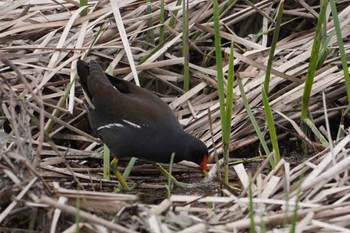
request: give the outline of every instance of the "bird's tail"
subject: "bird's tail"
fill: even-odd
[[[113,87],[113,84],[111,83],[111,79],[115,79],[111,76],[107,76],[103,71],[97,62],[92,60],[88,64],[82,60],[78,60],[77,63],[77,71],[78,75],[80,78],[80,82],[85,93],[87,98],[86,98],[88,103],[90,107],[94,108],[94,106],[91,100],[92,100],[95,95],[101,91],[101,89],[100,91],[101,86],[106,86]],[[113,82],[117,82],[119,81],[115,81]]]
[[[77,62],[77,72],[80,79],[80,82],[83,89],[85,93],[91,101],[91,97],[92,98],[91,94],[88,89],[87,79],[89,78],[90,74],[90,68],[87,63],[82,60],[79,59]]]

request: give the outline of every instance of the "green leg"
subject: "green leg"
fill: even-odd
[[[160,173],[168,179],[171,179],[174,183],[175,185],[179,187],[184,188],[188,185],[187,184],[182,182],[177,181],[173,176],[169,174],[169,172],[164,169],[159,163],[155,163],[155,166]]]
[[[130,189],[126,181],[122,175],[117,169],[117,164],[119,159],[118,157],[114,157],[111,163],[110,162],[110,167],[113,172],[116,176],[122,187],[124,189],[128,191],[130,190]]]

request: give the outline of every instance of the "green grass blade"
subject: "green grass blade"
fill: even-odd
[[[137,160],[137,158],[136,157],[132,157],[129,162],[123,173],[123,178],[124,176],[125,180],[127,180],[131,172],[131,171]]]
[[[222,8],[221,7],[219,11],[219,15],[220,15],[224,14],[227,10],[231,8],[231,6],[235,4],[238,1],[236,0],[228,0]],[[191,38],[192,41],[194,41],[198,39],[202,34],[202,32],[196,32]],[[213,21],[213,17],[212,17],[206,22],[211,22]]]
[[[170,176],[168,177],[167,190],[167,197],[169,198],[171,197],[174,184],[173,184],[174,182],[172,178],[171,179],[173,166],[174,163],[175,153],[173,153],[172,152],[170,161],[169,166],[169,172]]]
[[[146,41],[149,42],[144,45],[144,49],[147,50],[150,46],[151,45],[155,46],[155,35],[154,30],[148,30],[146,36]],[[152,9],[152,4],[151,0],[147,0],[147,8],[146,10],[147,14],[151,14],[153,10]],[[149,28],[153,27],[153,18],[149,18],[147,21],[147,23]],[[163,33],[164,35],[164,32]]]
[[[184,0],[182,5],[183,5],[183,17],[182,23],[183,21],[182,28],[183,35],[182,46],[182,55],[184,58],[183,76],[184,80],[184,88],[183,86],[184,91],[188,91],[190,87],[189,85],[190,81],[189,68],[189,55],[190,57],[189,50],[189,35],[188,20],[189,22],[188,15],[188,5],[189,1],[186,1]]]
[[[273,161],[270,161],[272,168],[276,168],[274,167],[279,163],[280,159],[280,153],[279,148],[277,135],[272,113],[268,99],[267,94],[263,86],[262,89],[262,97],[266,119],[270,137],[273,149],[275,153],[274,152],[274,157]]]
[[[340,24],[337,11],[335,2],[334,0],[330,0],[330,3],[333,20],[337,38],[337,43],[339,47],[339,51],[341,56],[342,67],[343,69],[346,87],[347,93],[348,105],[350,105],[350,83],[349,70],[347,62],[346,51],[345,53],[344,43],[342,37],[341,29],[340,28]]]
[[[218,0],[214,0],[213,2],[214,16],[214,31],[215,41],[216,61],[217,73],[218,85],[219,93],[220,111],[221,119],[222,133],[223,135],[227,135],[226,130],[227,132],[227,130],[224,123],[225,121],[226,116],[225,111],[225,103],[224,82],[224,78],[222,60],[222,52],[220,31],[219,14],[218,4]],[[225,140],[224,137],[223,140]]]
[[[176,21],[177,13],[178,15],[178,10],[174,10],[176,11],[173,11],[173,13],[169,21],[168,26],[171,28],[173,28]],[[179,6],[181,4],[182,0],[177,0],[176,5],[177,6]]]
[[[171,36],[168,37],[162,42],[157,46],[151,50],[148,54],[141,59],[138,64],[142,64],[147,61],[149,60],[149,58],[160,50],[165,46],[167,42],[173,38],[172,34]]]
[[[329,142],[327,140],[323,135],[317,128],[313,122],[308,118],[307,118],[303,120],[306,125],[308,126],[324,147],[327,148],[329,146]]]
[[[159,38],[159,44],[162,44],[164,42],[165,34],[164,26],[165,18],[165,1],[163,0],[161,0],[160,17],[160,21]]]
[[[57,106],[61,108],[64,107],[65,104],[67,99],[68,99],[70,91],[72,87],[76,80],[75,78],[74,80],[67,85],[67,88],[64,94],[60,99],[57,105]],[[49,119],[44,127],[47,133],[50,134],[53,128],[56,123],[53,120]],[[54,117],[58,117],[58,116],[61,112],[59,109],[59,108],[53,110],[52,114]]]
[[[226,127],[225,128],[229,129],[231,128],[231,121],[233,106],[233,97],[234,77],[234,42],[232,42],[231,45],[229,61],[228,78],[227,88],[226,105],[226,118],[225,116],[226,121],[226,123],[225,121]],[[225,135],[226,139],[229,139],[230,135],[230,129],[228,134],[229,135]]]
[[[110,178],[110,160],[111,162],[110,155],[110,151],[108,147],[104,144],[103,151],[103,178],[109,180]]]
[[[255,214],[254,207],[253,198],[252,181],[250,177],[249,182],[248,191],[249,207],[248,205],[249,211],[249,217],[250,221],[249,228],[249,233],[255,233],[256,231],[256,225],[254,219]]]
[[[227,119],[228,115],[232,114],[227,113],[225,107],[225,97],[224,82],[224,78],[222,60],[222,52],[220,30],[219,16],[218,1],[214,0],[213,5],[214,13],[213,11],[214,27],[215,45],[216,59],[217,75],[219,95],[220,111],[221,119],[222,137],[224,153],[225,163],[224,165],[225,169],[225,178],[224,182],[228,185],[228,163],[229,151],[230,135],[231,127],[228,127],[231,123],[231,119]],[[233,52],[231,52],[230,57],[233,56]],[[233,71],[233,67],[231,67],[231,71]],[[230,85],[233,85],[233,79],[232,82]],[[232,95],[231,97],[231,103],[232,101]],[[230,110],[232,112],[232,106]],[[230,49],[232,50],[233,45]],[[230,123],[226,123],[229,121]]]
[[[290,233],[294,233],[296,232],[296,228],[298,221],[298,217],[299,203],[301,199],[301,189],[299,185],[297,192],[297,197],[295,201],[294,211],[293,212],[293,216],[291,222],[291,226],[289,231]]]
[[[284,7],[284,0],[282,0],[280,3],[278,10],[276,24],[275,29],[273,35],[270,51],[267,67],[266,72],[264,83],[264,88],[267,94],[269,91],[269,87],[271,72],[272,64],[274,56],[275,51],[276,49],[276,45],[278,40],[280,28]]]
[[[80,7],[87,6],[88,2],[88,0],[80,0]],[[81,18],[82,16],[86,16],[88,12],[88,7],[87,7],[81,12],[80,13]]]
[[[226,135],[223,135],[224,141],[224,158],[225,162],[224,167],[225,167],[224,172],[224,181],[227,185],[228,184],[229,178],[229,147],[231,131],[231,126],[232,122],[231,120],[233,108],[233,100],[234,72],[234,44],[232,41],[231,44],[230,55],[229,60],[228,79],[227,88],[226,105],[225,114],[226,112],[225,120],[224,125],[225,123],[225,128],[229,130],[226,131]]]
[[[328,1],[329,0],[323,0],[322,3],[318,21],[317,23],[315,36],[312,49],[311,54],[308,70],[306,77],[305,85],[304,90],[302,101],[301,114],[301,119],[306,119],[308,116],[308,110],[309,100],[311,93],[314,78],[317,67],[317,63],[319,58],[319,53],[322,40],[322,26],[325,20]]]
[[[262,146],[266,155],[270,154],[270,150],[269,149],[262,133],[260,130],[260,128],[258,125],[257,121],[256,121],[253,113],[250,107],[246,96],[244,90],[243,85],[240,79],[237,79],[237,80],[242,97],[243,102],[249,118],[256,132]]]

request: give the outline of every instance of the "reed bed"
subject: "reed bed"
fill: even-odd
[[[332,19],[331,10],[327,11],[321,58],[313,82],[309,106],[310,118],[329,143],[326,147],[314,133],[305,133],[300,121],[302,99],[320,6],[318,1],[286,1],[278,40],[273,58],[268,98],[276,127],[282,158],[273,170],[269,166],[270,155],[265,155],[247,113],[242,96],[246,96],[257,123],[264,135],[268,132],[261,92],[264,83],[278,2],[264,0],[253,3],[249,1],[219,1],[220,19],[220,35],[222,39],[223,71],[227,75],[232,40],[234,44],[235,79],[242,81],[244,94],[235,81],[233,92],[234,99],[230,133],[230,178],[228,186],[220,178],[223,151],[214,42],[213,1],[188,1],[186,15],[181,3],[173,0],[161,1],[89,1],[87,6],[80,8],[77,1],[19,0],[0,2],[0,175],[0,231],[63,232],[230,232],[348,232],[350,211],[349,204],[349,119],[346,87],[339,49],[339,39],[335,35],[335,23]],[[113,193],[114,188],[118,183],[114,177],[109,180],[103,178],[102,161],[103,144],[92,133],[88,123],[85,99],[76,74],[75,61],[81,57],[98,61],[106,70],[113,71],[114,75],[139,84],[160,96],[172,108],[186,132],[193,134],[205,142],[211,154],[210,179],[205,180],[193,164],[184,162],[173,166],[172,173],[180,180],[189,183],[188,187],[174,189],[170,198],[166,198],[166,181],[149,162],[140,161],[133,167],[129,182],[135,187],[129,193]],[[350,36],[350,0],[335,1],[346,56],[349,60]],[[188,38],[189,54],[183,58],[183,39]],[[184,71],[189,70],[190,79],[184,90]],[[309,146],[308,154],[304,155],[301,149],[302,144]],[[120,170],[124,169],[128,161],[120,161]],[[256,159],[237,159],[237,156]]]

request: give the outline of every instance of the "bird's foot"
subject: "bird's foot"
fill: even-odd
[[[113,171],[113,172],[116,176],[122,188],[128,191],[130,190],[130,188],[127,183],[125,179],[121,173],[117,170],[117,167],[118,159],[115,157],[112,161],[110,165],[111,171]]]
[[[127,190],[125,191],[130,191],[130,188],[122,174],[117,170],[113,171],[117,178],[120,184],[119,188],[118,186],[116,190],[120,190],[120,188]]]

